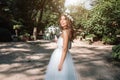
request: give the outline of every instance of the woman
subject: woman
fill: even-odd
[[[69,51],[69,50],[71,47],[71,42],[73,39],[73,35],[72,22],[73,20],[70,15],[66,14],[62,14],[60,18],[60,24],[62,32],[59,38],[58,39],[57,43],[57,47],[54,51],[51,57],[46,73],[45,78],[45,80],[78,80],[76,74],[76,73],[72,59],[71,55]]]

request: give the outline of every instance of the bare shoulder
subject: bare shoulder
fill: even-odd
[[[69,36],[69,31],[70,30],[66,29],[62,31],[62,37],[65,36],[67,36],[65,37]]]

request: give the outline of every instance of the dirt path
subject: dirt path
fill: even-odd
[[[56,46],[56,43],[48,41],[40,40],[41,41],[31,42],[23,43],[25,42],[20,42],[14,43],[16,42],[8,43],[0,43],[0,80],[44,80],[44,77],[47,65],[49,61],[50,56]],[[120,68],[110,65],[106,60],[107,57],[110,57],[110,54],[112,46],[100,46],[88,45],[84,43],[76,41],[73,44],[73,48],[70,50],[72,54],[75,64],[75,66],[81,79],[79,80],[120,80],[120,77],[118,77],[120,74]]]

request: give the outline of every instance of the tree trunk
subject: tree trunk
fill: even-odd
[[[15,31],[16,37],[18,37],[18,30],[16,28]]]
[[[33,37],[34,41],[37,40],[37,27],[34,27],[33,32]]]
[[[37,40],[37,32],[38,23],[40,23],[42,19],[44,6],[45,6],[45,2],[49,0],[41,0],[40,4],[42,4],[38,6],[38,11],[37,9],[38,12],[36,14],[35,22],[37,26],[37,27],[34,27],[33,30],[33,39],[36,40]]]

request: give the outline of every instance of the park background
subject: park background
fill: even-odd
[[[65,12],[70,14],[73,17],[74,21],[75,38],[73,42],[73,48],[71,51],[75,60],[75,64],[81,76],[82,80],[120,80],[119,74],[120,64],[119,66],[120,56],[120,1],[118,0],[0,0],[0,69],[1,67],[0,74],[0,80],[43,80],[44,78],[45,70],[51,54],[50,55],[55,47],[54,37],[60,32],[59,27],[58,21],[60,14]],[[93,73],[90,72],[95,72]],[[30,77],[33,76],[32,78]]]

